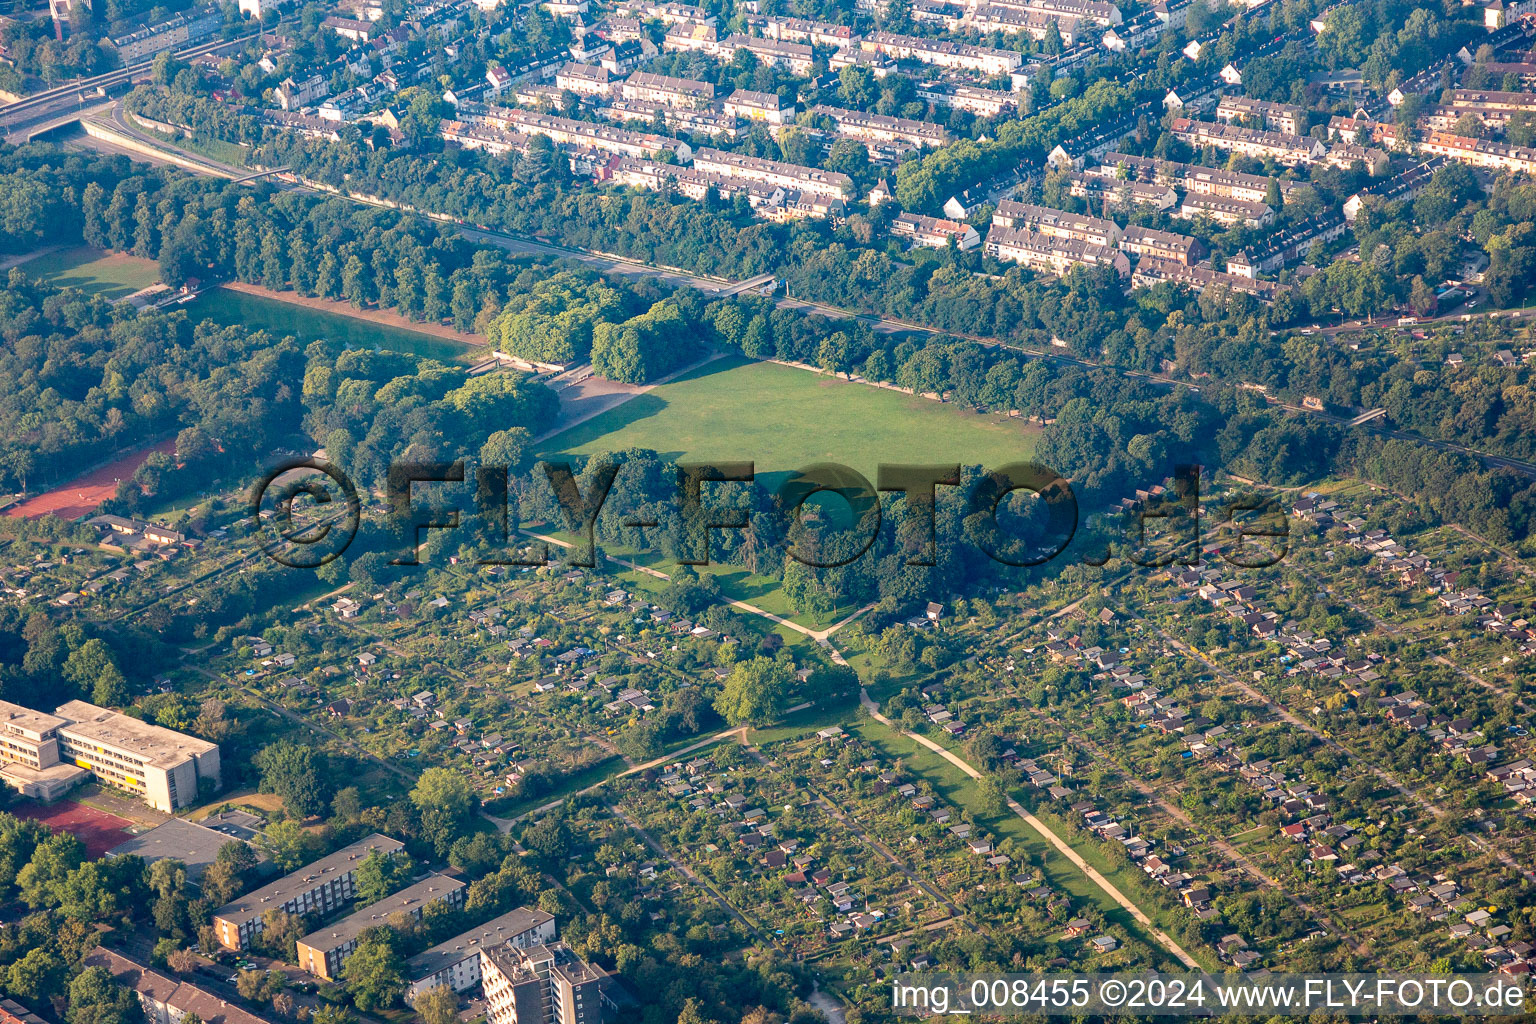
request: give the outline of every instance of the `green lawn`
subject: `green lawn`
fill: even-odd
[[[474,346],[402,328],[248,293],[216,288],[204,292],[184,307],[195,322],[210,318],[218,323],[266,330],[277,336],[292,335],[304,342],[323,340],[345,347],[398,351],[447,362],[465,361],[477,358]]]
[[[88,246],[78,246],[47,253],[19,265],[28,276],[60,287],[71,286],[108,299],[120,299],[159,281],[159,267],[156,261],[128,255],[111,253]]]
[[[775,364],[721,359],[549,439],[539,457],[592,454],[631,447],[649,448],[674,457],[755,462],[759,478],[772,488],[790,471],[820,462],[836,462],[855,468],[874,484],[879,463],[956,463],[994,467],[1029,457],[1034,448],[1034,432],[1019,420],[976,414],[944,404]]]

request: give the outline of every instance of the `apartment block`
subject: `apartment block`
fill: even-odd
[[[733,138],[738,134],[740,123],[737,118],[718,110],[703,108],[674,107],[651,102],[619,99],[596,109],[597,115],[615,121],[641,121],[651,124],[659,117],[668,129],[696,134]]]
[[[1187,195],[1175,215],[1189,220],[1202,216],[1224,225],[1242,224],[1251,227],[1264,226],[1274,221],[1274,211],[1264,203],[1224,197],[1191,193]]]
[[[1017,107],[1017,97],[1012,92],[944,82],[919,82],[916,89],[919,98],[934,105],[966,110],[983,117],[993,117]]]
[[[884,32],[875,32],[864,37],[860,44],[863,49],[883,54],[900,60],[912,60],[936,66],[977,72],[988,75],[1008,74],[1022,66],[1023,58],[1018,52]]]
[[[1264,176],[1111,152],[1104,155],[1102,165],[1084,172],[1092,176],[1115,179],[1119,178],[1122,168],[1135,179],[1171,185],[1192,193],[1261,202],[1266,198],[1271,180],[1276,181],[1283,197],[1288,198],[1302,183],[1280,178],[1275,180]]]
[[[419,993],[445,984],[458,992],[468,991],[480,983],[482,978],[481,957],[487,950],[501,947],[526,948],[552,943],[556,937],[556,924],[553,916],[541,910],[523,907],[511,911],[414,956],[407,961],[408,988],[405,1002],[412,1002]]]
[[[655,19],[669,25],[696,23],[714,26],[716,18],[702,8],[692,5],[631,0],[620,5],[618,9],[621,14],[643,20],[648,19]]]
[[[377,834],[372,834],[325,857],[321,858],[226,905],[213,914],[212,923],[220,943],[230,949],[243,950],[263,927],[262,916],[270,909],[302,916],[314,912],[329,914],[339,909],[355,895],[356,869],[367,855],[375,850],[384,855],[403,849],[402,842]]]
[[[652,103],[682,109],[703,107],[713,102],[716,95],[716,87],[711,83],[642,72],[634,72],[622,83],[621,92],[622,98],[629,101]]]
[[[97,947],[83,959],[82,968],[102,967],[120,984],[135,994],[142,1009],[146,1024],[180,1024],[189,1016],[195,1016],[208,1024],[270,1024],[269,1019],[249,1012],[196,983],[158,972],[149,966],[118,952]]]
[[[87,769],[61,761],[58,731],[68,723],[66,719],[0,700],[0,781],[25,797],[50,802],[59,798],[89,776]]]
[[[719,42],[714,49],[715,55],[723,60],[730,60],[738,50],[746,50],[751,53],[762,63],[788,68],[794,74],[803,75],[809,72],[814,59],[812,47],[802,44],[734,34]]]
[[[555,74],[555,87],[586,97],[604,97],[612,94],[617,83],[607,68],[597,65],[568,62]]]
[[[608,1011],[615,1008],[605,993],[607,973],[582,960],[562,942],[520,949],[503,945],[487,951],[481,958],[488,1024],[602,1024]]]
[[[1056,210],[1048,207],[1009,200],[1000,200],[993,216],[993,225],[1009,228],[1028,228],[1038,233],[1062,239],[1084,241],[1098,246],[1115,247],[1119,242],[1122,232],[1119,226],[1113,221]]]
[[[492,124],[502,129],[529,136],[544,135],[557,145],[590,149],[606,153],[638,158],[671,151],[680,161],[687,161],[692,155],[691,146],[678,139],[529,111],[496,108],[486,112],[464,116],[467,121]]]
[[[1502,129],[1515,113],[1536,113],[1536,93],[1526,92],[1508,92],[1458,89],[1452,91],[1450,107],[1458,115],[1471,112],[1491,127]]]
[[[1100,0],[992,0],[993,3],[1023,8],[1053,17],[1068,18],[1088,21],[1106,28],[1123,24],[1124,20],[1122,13],[1116,5]]]
[[[1319,141],[1309,138],[1268,131],[1249,129],[1227,124],[1176,118],[1171,125],[1173,135],[1195,147],[1211,147],[1260,159],[1271,159],[1288,166],[1309,164],[1322,159],[1326,151]]]
[[[852,180],[845,174],[785,162],[753,157],[702,147],[694,156],[693,165],[698,170],[781,186],[798,191],[804,191],[841,199],[854,193]]]
[[[1183,285],[1199,292],[1209,287],[1224,287],[1230,290],[1252,295],[1266,302],[1272,301],[1280,286],[1271,281],[1256,280],[1242,276],[1175,262],[1144,257],[1137,262],[1132,278],[1133,287],[1150,287],[1165,281]]]
[[[876,78],[883,78],[897,71],[896,63],[892,58],[857,47],[850,46],[834,53],[829,59],[829,69],[835,73],[848,66],[868,68]]]
[[[162,51],[180,49],[203,41],[215,35],[223,24],[222,13],[215,7],[205,7],[180,14],[132,33],[112,38],[111,42],[125,65],[149,59]]]
[[[366,929],[387,926],[398,915],[417,922],[427,906],[440,901],[458,909],[464,903],[467,887],[463,882],[435,873],[328,926],[306,935],[297,942],[297,966],[319,977],[333,981],[339,974],[342,964],[357,948],[359,938]]]
[[[662,50],[672,52],[696,52],[715,53],[718,43],[717,29],[713,25],[696,22],[688,22],[672,25],[663,40]]]
[[[797,110],[794,104],[783,104],[777,94],[737,89],[725,101],[723,107],[725,113],[732,116],[773,125],[782,125],[793,121]]]
[[[1203,247],[1199,240],[1189,236],[1132,225],[1126,228],[1118,246],[1124,251],[1138,257],[1147,257],[1184,264],[1194,264],[1203,254]]]
[[[1122,278],[1130,275],[1129,259],[1117,249],[1077,240],[1065,239],[1039,233],[1026,228],[1010,228],[993,225],[985,241],[985,253],[998,259],[1015,262],[1039,272],[1065,276],[1074,266],[1094,267],[1109,266]]]
[[[908,213],[902,213],[895,218],[890,227],[891,236],[912,239],[913,245],[934,248],[946,248],[952,240],[960,250],[969,250],[980,244],[981,239],[973,226],[963,222]]]
[[[1300,135],[1307,120],[1307,113],[1302,107],[1244,97],[1223,96],[1216,109],[1216,117],[1221,121],[1229,123],[1257,121],[1263,128],[1289,135]]]
[[[1130,207],[1143,204],[1148,205],[1160,211],[1167,211],[1177,204],[1177,195],[1174,189],[1166,185],[1144,182],[1132,179],[1104,178],[1080,172],[1067,172],[1071,195],[1085,198],[1119,208]]]
[[[763,37],[775,40],[841,48],[847,47],[854,37],[851,27],[817,21],[794,18],[776,17],[750,17],[747,24],[759,31]]]
[[[200,781],[208,781],[215,790],[221,786],[220,754],[218,745],[78,700],[57,707],[54,714],[66,722],[56,730],[60,759],[92,772],[104,784],[132,793],[155,809],[170,813],[197,803]]]
[[[921,146],[940,146],[949,140],[949,133],[942,126],[929,122],[862,112],[821,104],[808,111],[814,116],[828,118],[835,122],[839,135],[866,140],[890,142],[899,141]]]
[[[984,34],[995,31],[1010,34],[1022,33],[1038,41],[1043,41],[1049,37],[1053,29],[1058,32],[1063,43],[1069,46],[1079,41],[1084,36],[1079,19],[1074,17],[1051,15],[1037,10],[993,4],[979,4],[968,18],[969,26]]]

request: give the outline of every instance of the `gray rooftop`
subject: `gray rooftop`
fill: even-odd
[[[444,875],[434,873],[379,901],[362,908],[342,919],[305,936],[299,942],[315,950],[329,951],[354,940],[367,928],[388,925],[390,918],[399,913],[419,914],[426,905],[442,899],[455,899],[453,894],[466,888],[465,883]]]
[[[541,910],[524,907],[511,911],[429,949],[409,959],[407,976],[413,980],[429,977],[478,953],[483,949],[500,945],[547,922],[554,921],[553,916]]]
[[[169,858],[180,860],[186,865],[188,878],[194,882],[199,882],[204,872],[215,860],[220,849],[226,844],[241,842],[224,833],[178,818],[171,818],[166,822],[130,839],[108,851],[111,856],[134,855],[140,857],[147,863]]]
[[[377,834],[371,835],[307,865],[220,908],[213,916],[236,925],[260,917],[266,910],[279,907],[296,897],[354,870],[364,857],[374,849],[386,854],[402,849],[404,844],[397,840]]]

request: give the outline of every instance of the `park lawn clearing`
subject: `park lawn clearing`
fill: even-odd
[[[689,460],[752,461],[762,484],[775,488],[791,471],[823,462],[836,462],[860,471],[873,485],[880,463],[956,463],[994,468],[1031,457],[1037,432],[1019,419],[973,413],[955,406],[777,364],[732,358],[715,360],[547,440],[538,457],[580,456],[637,447]]]
[[[121,299],[159,282],[160,270],[156,261],[126,254],[114,253],[83,245],[46,253],[20,264],[20,268],[30,277],[58,287],[75,287],[85,292],[111,300]]]

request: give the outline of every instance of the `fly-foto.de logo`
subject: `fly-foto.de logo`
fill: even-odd
[[[880,464],[874,482],[848,465],[821,462],[785,475],[767,496],[754,462],[678,462],[666,493],[648,493],[643,512],[619,515],[618,523],[629,530],[668,529],[673,561],[694,567],[711,564],[711,539],[721,531],[748,531],[783,548],[785,556],[815,568],[836,568],[864,558],[880,539],[882,522],[897,513],[903,518],[908,566],[936,566],[941,537],[955,536],[1002,565],[1036,567],[1063,555],[1078,534],[1082,513],[1070,480],[1040,462],[1020,461],[995,469],[963,471],[958,464]],[[1287,555],[1289,532],[1287,517],[1271,497],[1235,497],[1206,512],[1200,500],[1200,466],[1176,466],[1171,489],[1112,509],[1121,528],[1117,539],[1099,536],[1076,555],[1085,564],[1102,565],[1116,555],[1141,566],[1196,565],[1204,552],[1245,568],[1272,565]],[[448,462],[397,462],[388,467],[386,493],[388,526],[405,542],[389,564],[419,566],[423,541],[430,531],[453,531],[472,525],[491,550],[473,559],[480,565],[544,566],[554,562],[546,542],[529,543],[512,525],[512,488],[509,467]],[[344,553],[362,524],[360,491],[343,471],[320,458],[298,458],[269,469],[250,491],[251,514],[262,524],[264,551],[281,565],[316,569]],[[624,463],[616,458],[597,457],[578,474],[568,462],[538,461],[526,485],[545,488],[563,528],[575,539],[559,561],[572,566],[595,566],[599,557],[596,529]],[[1227,538],[1214,552],[1202,540],[1202,520],[1209,518],[1225,526]],[[940,530],[941,511],[959,515],[959,530]],[[734,500],[721,500],[722,488],[734,487]],[[744,502],[740,488],[753,492]]]

